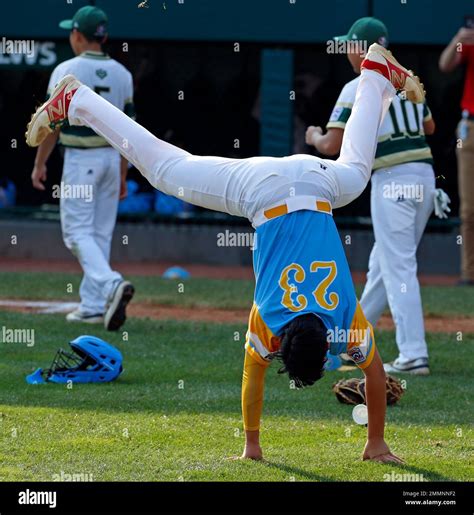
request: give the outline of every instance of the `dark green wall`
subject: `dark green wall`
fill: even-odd
[[[384,20],[389,30],[391,41],[395,43],[438,44],[446,44],[464,22],[464,14],[474,14],[474,0],[406,0],[406,4],[401,0],[373,0],[373,15]]]
[[[462,22],[464,14],[474,13],[474,2],[470,0],[405,0],[352,0],[148,0],[149,8],[138,8],[139,0],[97,0],[96,4],[109,12],[111,33],[114,38],[137,39],[250,41],[263,42],[323,42],[335,35],[345,32],[354,19],[370,14],[370,8],[389,25],[392,42],[442,44],[449,39]],[[2,2],[2,13],[0,17],[0,34],[8,37],[44,39],[66,37],[65,32],[56,27],[59,20],[71,17],[80,6],[88,4],[87,0],[74,0],[70,3],[66,0],[16,0]]]

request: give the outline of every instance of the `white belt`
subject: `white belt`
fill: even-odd
[[[252,224],[255,228],[270,220],[289,213],[304,210],[310,210],[324,213],[332,215],[332,207],[329,201],[311,196],[294,196],[296,197],[291,197],[265,208],[257,212],[252,221]]]

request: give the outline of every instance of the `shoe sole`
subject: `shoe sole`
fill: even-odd
[[[404,370],[391,367],[390,369],[384,369],[386,373],[391,373],[406,374],[415,375],[426,376],[430,375],[430,369],[427,367],[422,367]]]
[[[44,113],[45,107],[51,100],[53,98],[58,94],[59,90],[73,80],[70,75],[67,75],[59,82],[53,91],[50,98],[39,107],[32,116],[30,121],[27,126],[27,130],[25,134],[26,142],[30,147],[36,147],[40,145],[44,140],[47,136],[53,132],[49,126],[41,128],[38,132],[39,135],[41,132],[41,138],[37,138],[38,141],[41,140],[38,144],[35,141],[34,145],[30,140],[31,130],[34,125],[38,120],[39,117]]]
[[[97,324],[103,324],[104,322],[104,318],[102,317],[92,318],[88,318],[82,319],[84,318],[80,318],[68,319],[66,316],[66,320],[67,322],[76,323]]]
[[[126,321],[126,308],[133,297],[135,290],[132,284],[128,282],[124,282],[118,286],[111,303],[104,318],[104,325],[107,330],[112,331],[118,330]]]
[[[419,77],[410,72],[409,70],[399,63],[389,50],[380,45],[378,45],[373,51],[381,54],[388,61],[393,65],[403,70],[408,76],[405,82],[404,90],[406,91],[408,100],[409,100],[415,103],[424,103],[426,93],[424,89],[424,85],[420,81]]]

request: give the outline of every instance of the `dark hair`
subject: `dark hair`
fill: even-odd
[[[278,373],[288,373],[290,380],[294,380],[296,388],[300,388],[312,385],[323,376],[326,353],[328,348],[327,333],[327,329],[320,318],[312,314],[306,314],[297,317],[290,322],[285,328],[279,351],[274,354],[275,357],[283,362],[283,366],[279,369]]]

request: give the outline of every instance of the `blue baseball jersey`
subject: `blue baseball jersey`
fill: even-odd
[[[375,350],[372,327],[365,318],[357,300],[347,260],[334,220],[330,214],[307,210],[301,210],[272,219],[257,228],[253,259],[256,282],[254,302],[250,316],[246,344],[247,351],[261,363],[270,363],[269,354],[279,349],[285,326],[295,318],[304,314],[313,314],[319,317],[327,328],[330,353],[336,355],[346,351],[360,368],[365,368],[372,360]]]

